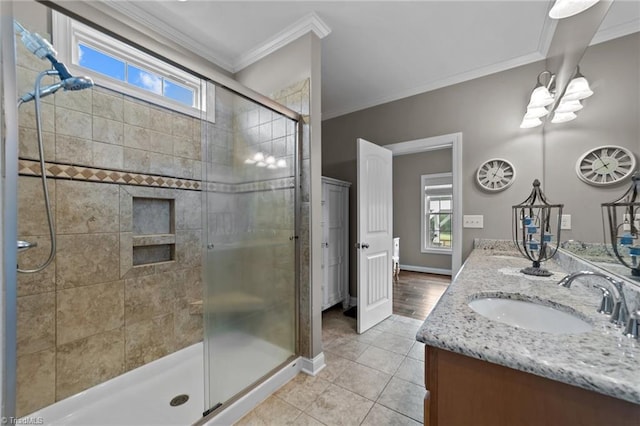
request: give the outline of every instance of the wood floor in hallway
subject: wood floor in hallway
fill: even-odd
[[[433,308],[451,282],[451,276],[405,271],[400,271],[398,279],[394,279],[393,288],[393,313],[399,315],[416,319],[424,320]]]

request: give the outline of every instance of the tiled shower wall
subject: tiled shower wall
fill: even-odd
[[[96,88],[79,92],[64,92],[42,99],[43,133],[49,173],[64,179],[49,179],[58,243],[56,259],[44,272],[18,276],[18,415],[23,415],[203,339],[202,316],[197,304],[202,301],[201,259],[202,235],[202,155],[206,155],[205,182],[217,185],[208,195],[208,238],[234,238],[243,232],[290,233],[294,217],[292,191],[272,190],[277,186],[293,186],[292,169],[270,171],[247,168],[238,175],[237,168],[253,148],[284,158],[293,167],[295,137],[278,115],[221,90],[216,93],[215,124],[208,124],[205,151],[201,147],[201,121],[103,88]],[[45,261],[50,246],[38,174],[37,155],[33,102],[20,108],[20,152],[23,175],[19,179],[19,239],[37,242],[38,247],[19,255],[20,268],[30,268]],[[140,238],[133,223],[133,199],[171,199],[171,235],[162,235],[175,243],[174,260],[153,265],[133,266],[132,247]],[[308,351],[310,306],[309,251],[309,128],[303,125],[301,176],[302,219],[300,233],[301,260],[300,351]],[[287,300],[295,290],[293,283],[294,260],[287,253],[272,252],[272,257],[258,259],[255,271],[270,269],[270,286],[263,288],[272,300]],[[20,46],[18,50],[19,94],[32,90],[36,74],[47,66]],[[309,85],[308,79],[276,94],[272,98],[308,117]],[[288,319],[280,317],[261,330],[269,340],[286,347],[296,338],[280,328]],[[266,199],[274,211],[257,211],[251,207]],[[276,214],[284,209],[291,214]]]
[[[202,170],[200,120],[146,103],[101,87],[77,92],[64,92],[42,99],[43,134],[50,173],[67,179],[50,179],[49,184],[58,244],[55,261],[40,274],[18,274],[18,415],[23,415],[201,340],[203,335],[201,314],[192,303],[202,300],[201,265],[201,193],[198,189]],[[147,238],[135,234],[133,202],[135,198],[171,200],[170,228],[163,238],[173,242],[175,249],[172,261],[133,267],[132,247]],[[19,255],[20,268],[34,267],[46,260],[50,246],[39,177],[19,176],[19,239],[38,243],[38,247]],[[34,163],[23,160],[37,158],[34,106],[33,102],[20,106],[20,154],[25,174],[34,174]],[[18,45],[18,73],[20,94],[33,90],[34,77],[47,66]],[[155,210],[136,209],[136,214],[153,221]]]

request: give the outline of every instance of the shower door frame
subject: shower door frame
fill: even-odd
[[[204,407],[203,417],[194,425],[202,425],[214,418],[226,408],[230,406],[266,381],[276,373],[300,356],[300,267],[301,261],[300,257],[301,193],[301,174],[303,127],[302,115],[262,95],[255,94],[249,89],[241,86],[244,90],[240,92],[229,86],[219,83],[212,79],[203,78],[203,83],[226,89],[237,95],[254,102],[261,106],[272,110],[294,121],[296,126],[295,130],[294,177],[294,225],[292,238],[294,242],[294,327],[293,333],[295,337],[294,354],[289,357],[258,380],[229,399],[209,408],[210,398],[210,388],[207,381],[203,382],[204,390]],[[209,362],[209,350],[206,341],[203,346],[204,354],[204,381],[211,377]],[[204,204],[208,204],[205,191],[203,199],[203,214],[204,226],[208,226]],[[207,248],[207,242],[203,237],[203,259],[206,254]],[[205,320],[203,316],[203,338],[206,337]],[[207,133],[203,131],[202,138],[204,139],[208,137]],[[209,235],[206,227],[203,231],[203,235]],[[203,286],[205,286],[204,267],[203,265]],[[204,168],[202,176],[206,176]],[[236,87],[240,83],[234,82]],[[202,187],[206,190],[206,184]]]
[[[10,102],[18,99],[17,90],[15,43],[13,24],[13,1],[0,1],[0,33],[2,61],[0,92],[4,101],[1,106],[5,123],[5,133],[0,135],[3,144],[2,163],[0,171],[2,175],[2,186],[0,190],[0,203],[2,207],[2,228],[0,232],[2,239],[2,265],[0,269],[2,276],[2,283],[0,307],[0,330],[2,337],[0,356],[0,379],[2,383],[0,390],[0,413],[3,423],[15,417],[16,403],[17,314],[17,202],[18,150],[18,129],[17,102]]]

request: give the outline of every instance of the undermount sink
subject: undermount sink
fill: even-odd
[[[554,334],[572,334],[588,332],[593,328],[589,323],[570,313],[537,302],[496,297],[484,297],[475,298],[468,303],[469,307],[479,314],[489,319],[513,326],[534,331],[546,332]]]

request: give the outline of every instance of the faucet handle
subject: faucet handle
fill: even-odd
[[[627,322],[629,314],[627,310],[626,304],[621,301],[623,300],[617,300],[614,305],[612,314],[611,315],[611,322],[618,326],[624,326]]]
[[[614,301],[611,292],[607,289],[603,287],[599,287],[602,292],[602,298],[600,306],[598,310],[599,313],[610,315],[613,311],[614,307]]]
[[[624,333],[627,337],[631,338],[638,339],[640,335],[640,311],[636,311],[630,315],[629,319],[626,326]]]

